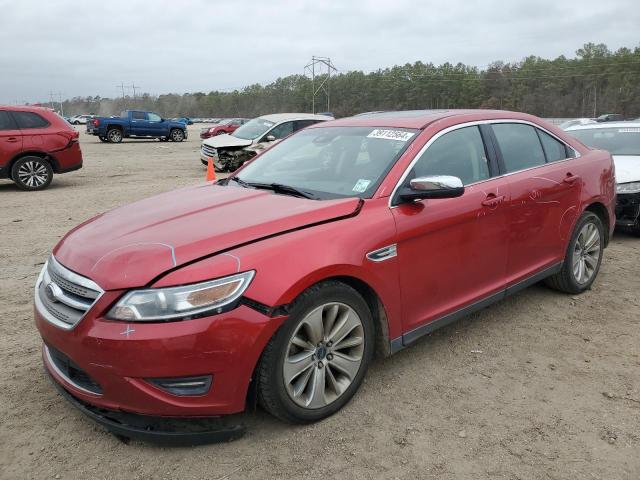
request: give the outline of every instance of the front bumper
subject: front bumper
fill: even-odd
[[[234,440],[242,436],[246,430],[245,426],[231,417],[215,418],[198,418],[188,419],[146,416],[96,407],[77,398],[69,392],[51,376],[52,382],[61,395],[76,408],[93,420],[121,439],[135,439],[169,446],[186,445],[195,445]]]
[[[282,317],[272,318],[243,304],[231,311],[214,316],[178,322],[154,323],[124,323],[93,316],[91,312],[104,312],[120,296],[122,292],[105,292],[84,318],[72,330],[65,330],[50,323],[35,308],[35,322],[45,344],[63,354],[99,388],[88,388],[85,381],[74,380],[74,375],[65,375],[44,352],[44,364],[50,375],[72,396],[85,404],[104,409],[141,415],[180,417],[208,417],[238,413],[244,410],[249,386],[255,367],[265,345],[282,322]],[[187,377],[196,375],[212,375],[213,381],[208,393],[197,396],[180,396],[172,394],[145,380],[155,378]]]
[[[618,194],[616,202],[616,226],[623,227],[633,227],[638,225],[640,216],[640,193],[633,193],[631,194]]]

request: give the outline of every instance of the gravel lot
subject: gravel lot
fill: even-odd
[[[318,424],[300,427],[281,424],[261,411],[246,415],[249,431],[243,439],[231,443],[189,448],[170,449],[134,442],[126,446],[65,403],[42,372],[39,337],[32,320],[32,289],[38,272],[55,243],[67,230],[97,213],[154,194],[203,181],[205,172],[198,159],[198,126],[192,126],[189,140],[181,144],[126,140],[120,145],[102,144],[94,137],[80,137],[86,165],[80,171],[55,177],[50,189],[35,193],[20,192],[9,182],[1,181],[0,242],[0,463],[0,478],[133,479],[353,478],[576,479],[640,479],[640,239],[617,234],[607,249],[600,274],[592,290],[575,298],[536,286],[426,338],[393,357],[375,361],[360,392],[342,412]]]

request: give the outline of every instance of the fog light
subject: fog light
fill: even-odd
[[[150,383],[169,393],[179,396],[191,396],[204,395],[209,391],[212,383],[212,375],[207,375],[205,376],[182,377],[162,378],[151,378],[145,379]]]

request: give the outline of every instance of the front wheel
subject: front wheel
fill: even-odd
[[[170,133],[170,137],[173,142],[182,142],[184,139],[184,134],[183,130],[179,129],[172,129]]]
[[[293,423],[309,423],[328,417],[343,407],[353,396],[360,386],[373,356],[375,334],[371,312],[361,295],[348,285],[334,281],[327,281],[312,287],[306,291],[294,302],[288,319],[270,341],[264,351],[258,367],[257,385],[259,402],[265,410],[282,420]]]
[[[558,273],[548,278],[546,283],[553,288],[567,293],[576,294],[581,293],[590,288],[598,274],[602,259],[604,243],[604,227],[600,218],[594,213],[587,211],[582,214],[575,227],[566,252],[562,268]]]
[[[22,190],[33,191],[45,189],[51,183],[53,175],[53,171],[49,162],[43,158],[32,156],[22,158],[15,162],[11,170],[11,176],[16,185]]]
[[[108,141],[107,137],[104,137],[100,136],[98,137],[101,142],[108,142]]]

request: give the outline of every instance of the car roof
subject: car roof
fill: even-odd
[[[263,115],[258,118],[267,120],[275,123],[279,123],[284,121],[295,120],[315,120],[322,121],[333,120],[333,118],[325,115],[321,115],[305,113],[280,113],[276,114]]]
[[[352,126],[387,127],[418,129],[423,129],[428,125],[444,118],[460,117],[460,122],[488,120],[520,120],[540,122],[540,119],[527,114],[502,110],[464,109],[454,109],[450,110],[416,110],[362,113],[352,117],[348,117],[333,121],[322,126]]]
[[[600,122],[582,125],[572,126],[566,129],[566,131],[583,130],[595,129],[610,128],[640,128],[640,121],[616,121],[614,122]]]
[[[42,106],[28,105],[22,105],[18,106],[14,105],[4,105],[0,104],[0,109],[4,109],[14,111],[48,111],[53,112],[53,109],[46,107]]]

